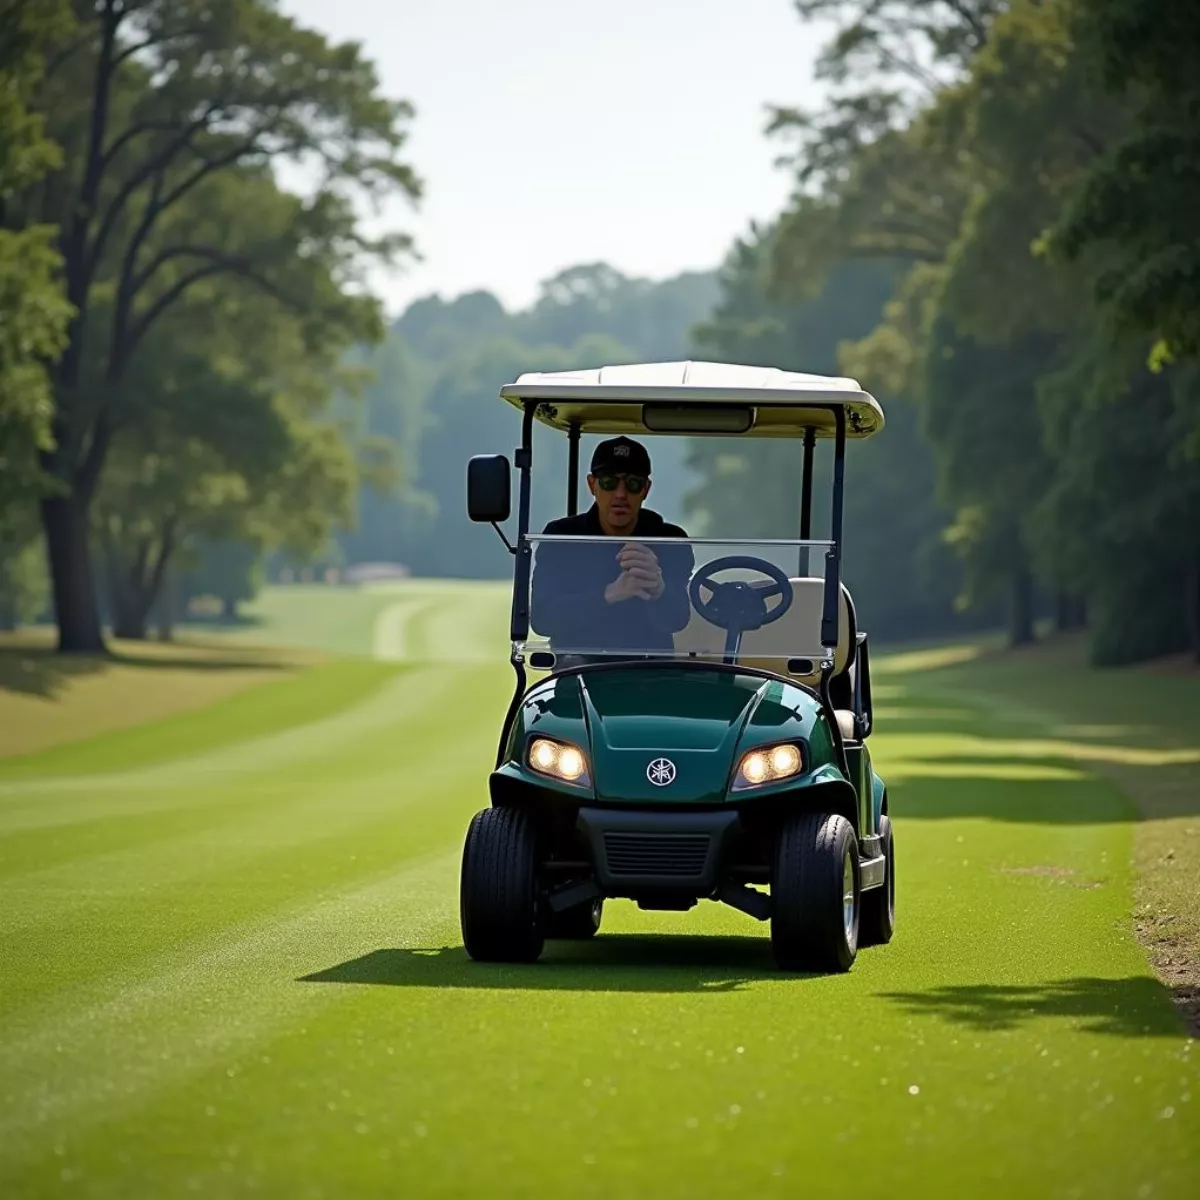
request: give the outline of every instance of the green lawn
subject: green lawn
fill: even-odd
[[[398,616],[383,641],[415,661],[343,690],[323,708],[300,695],[317,673],[243,692],[197,713],[126,735],[116,758],[99,741],[0,771],[0,1196],[605,1196],[813,1195],[1193,1198],[1200,1193],[1200,1057],[1132,934],[1134,804],[1103,771],[1115,751],[1147,770],[1193,770],[1196,738],[1150,728],[1137,735],[1070,728],[1046,695],[1033,723],[998,683],[988,661],[939,666],[929,658],[882,663],[876,755],[889,782],[900,857],[900,929],[892,946],[864,951],[849,976],[785,977],[773,971],[762,925],[709,903],[687,914],[647,914],[613,903],[595,945],[551,948],[536,967],[472,965],[461,951],[457,915],[458,862],[465,823],[481,804],[511,675],[484,653],[504,624],[503,603],[457,587]]]
[[[508,602],[512,585],[488,581],[431,581],[417,579],[352,587],[305,584],[267,587],[254,602],[241,607],[242,624],[203,626],[204,633],[233,643],[309,647],[346,655],[372,655],[389,659],[460,659],[463,644],[471,658],[485,656],[506,638]],[[454,597],[453,617],[458,627],[448,621],[447,596]]]

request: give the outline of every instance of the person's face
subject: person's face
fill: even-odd
[[[648,477],[615,472],[604,472],[597,475],[588,475],[587,480],[589,489],[596,502],[602,527],[609,531],[620,534],[632,531],[636,524],[640,510],[650,490],[650,481]]]

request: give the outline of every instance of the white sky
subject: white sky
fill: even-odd
[[[787,172],[772,165],[781,148],[763,135],[768,103],[803,104],[817,100],[811,69],[824,31],[800,22],[789,0],[281,0],[281,9],[338,41],[360,40],[378,67],[384,92],[416,105],[407,158],[426,184],[418,210],[398,201],[385,212],[386,225],[413,233],[424,261],[374,281],[393,313],[418,296],[488,287],[510,307],[528,304],[542,279],[574,263],[603,260],[630,274],[660,278],[686,269],[714,267],[751,219],[775,216],[790,194]]]

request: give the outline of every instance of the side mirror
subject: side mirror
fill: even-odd
[[[511,469],[508,459],[502,455],[479,455],[469,459],[467,477],[467,505],[469,518],[475,522],[494,524],[509,519],[511,503]]]

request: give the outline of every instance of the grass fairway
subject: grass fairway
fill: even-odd
[[[461,656],[464,645],[473,656],[479,646],[502,647],[507,634],[507,609],[511,595],[510,585],[488,581],[429,581],[418,579],[350,587],[304,584],[266,588],[256,601],[242,607],[243,623],[236,625],[212,624],[204,632],[232,645],[306,647],[347,655],[371,655],[386,660],[451,660]]]
[[[167,645],[113,641],[111,656],[57,656],[49,630],[36,630],[0,635],[0,759],[135,726],[173,712],[194,710],[265,681],[285,679],[320,657],[291,649],[270,649],[209,641]]]
[[[880,729],[871,742],[890,786],[900,862],[899,933],[890,947],[866,950],[846,977],[785,977],[772,970],[763,926],[709,903],[687,914],[649,914],[611,903],[598,941],[585,947],[553,943],[538,966],[501,968],[469,963],[459,945],[457,866],[467,819],[480,806],[511,679],[502,663],[503,603],[474,588],[423,588],[374,611],[372,636],[385,656],[413,659],[318,709],[296,698],[312,674],[213,703],[189,734],[169,722],[147,727],[119,754],[65,747],[0,773],[0,1196],[730,1196],[965,1196],[1195,1198],[1200,1192],[1200,1056],[1132,935],[1134,804],[1094,762],[1105,738],[997,712],[982,666],[897,661],[879,679]]]

